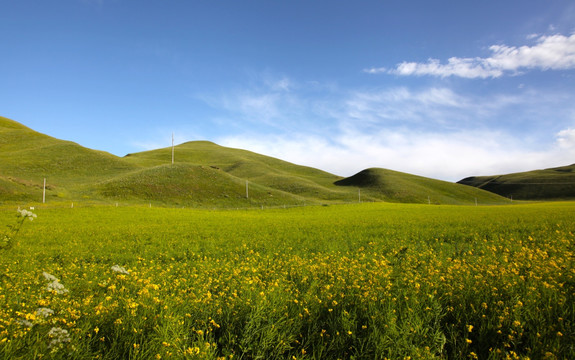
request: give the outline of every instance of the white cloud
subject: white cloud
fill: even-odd
[[[225,146],[246,149],[302,165],[310,166],[342,176],[350,176],[366,168],[378,167],[450,181],[457,181],[468,176],[501,174],[571,164],[575,155],[575,147],[569,152],[551,148],[538,150],[526,149],[512,137],[506,134],[490,131],[463,131],[449,134],[433,133],[423,133],[417,134],[396,130],[370,134],[355,132],[340,133],[332,139],[304,134],[293,134],[289,136],[254,136],[247,134],[220,138],[217,142]]]
[[[363,70],[363,72],[371,74],[376,74],[390,72],[388,71],[390,70],[385,67],[374,67],[370,68],[367,68]]]
[[[228,108],[234,110],[238,110],[242,113],[253,119],[273,119],[279,115],[278,102],[280,99],[277,94],[253,94],[243,93],[232,99],[228,99]]]
[[[389,131],[383,130],[377,133],[369,134],[351,131],[343,131],[331,139],[305,134],[293,134],[289,136],[255,136],[247,134],[219,138],[218,143],[227,146],[246,149],[302,165],[310,166],[342,176],[350,176],[366,168],[373,167],[385,168],[448,181],[457,181],[468,176],[502,174],[571,164],[575,155],[575,147],[571,147],[569,151],[552,147],[536,150],[525,148],[512,136],[494,131],[462,131],[448,134],[431,132],[415,134],[402,130]],[[570,132],[570,136],[575,136],[574,132]]]
[[[567,150],[575,150],[575,129],[569,128],[567,129],[561,130],[561,131],[557,133],[557,144],[560,149]]]
[[[280,79],[266,79],[264,80],[266,84],[271,90],[276,91],[290,91],[294,86],[293,82],[288,78],[287,77],[283,77]]]
[[[472,58],[461,58],[455,57],[449,58],[446,64],[436,59],[429,59],[426,63],[408,62],[402,62],[393,69],[379,68],[372,68],[363,70],[368,73],[388,73],[406,76],[414,75],[419,76],[428,75],[442,77],[456,76],[466,78],[497,78],[507,74],[515,74],[523,70],[537,69],[544,70],[562,70],[575,69],[575,34],[569,36],[559,35],[541,36],[537,38],[535,45],[518,47],[502,45],[492,45],[489,49],[492,53],[491,57],[483,58],[478,57]]]
[[[380,90],[364,90],[351,92],[343,102],[344,106],[336,116],[343,121],[354,119],[357,124],[387,126],[436,127],[450,129],[467,126],[472,122],[484,124],[506,109],[519,104],[523,105],[527,102],[525,97],[516,95],[512,96],[497,93],[481,96],[475,96],[457,93],[446,87],[436,87],[412,90],[404,87],[399,87]]]
[[[277,78],[266,73],[257,77],[255,84],[241,89],[235,89],[219,95],[209,95],[203,94],[194,96],[215,109],[228,111],[229,115],[221,117],[236,124],[243,123],[242,127],[249,123],[253,126],[265,126],[276,129],[285,130],[290,128],[290,124],[298,119],[303,107],[305,107],[305,99],[296,92],[297,86],[292,80],[286,77]]]
[[[454,182],[468,176],[498,174],[572,164],[575,154],[575,130],[566,129],[572,122],[572,96],[553,93],[543,93],[528,89],[512,95],[494,92],[486,95],[474,95],[470,93],[458,93],[447,87],[418,88],[394,87],[379,89],[324,90],[321,97],[306,97],[310,92],[304,81],[286,91],[266,81],[266,86],[248,88],[225,97],[226,101],[214,101],[213,106],[224,103],[231,119],[250,119],[260,116],[260,123],[270,126],[245,126],[211,139],[221,145],[245,149],[298,164],[310,166],[343,176],[349,176],[368,167],[381,167]],[[564,130],[558,133],[552,127],[561,126]]]

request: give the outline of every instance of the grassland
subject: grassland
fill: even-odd
[[[35,221],[25,223],[12,250],[0,252],[0,359],[58,358],[87,359],[428,359],[575,359],[575,248],[575,203],[548,203],[507,206],[438,206],[379,203],[267,210],[213,211],[188,209],[102,206],[81,208],[37,206]],[[16,208],[4,206],[0,212],[0,224],[15,224]]]

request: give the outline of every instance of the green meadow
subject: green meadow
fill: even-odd
[[[175,146],[120,157],[41,134],[12,120],[0,118],[0,359],[491,359],[575,359],[574,306],[575,275],[574,264],[575,202],[528,203],[512,201],[510,197],[529,199],[536,189],[539,199],[571,199],[572,166],[504,177],[472,177],[463,185],[380,168],[369,168],[347,178],[244,150],[223,147],[207,141],[193,141]]]
[[[0,249],[0,359],[480,359],[575,359],[575,221],[575,202],[557,202],[493,206],[465,206],[379,203],[240,210],[216,210],[139,206],[71,206],[67,204],[36,205],[34,221],[22,218],[13,204],[0,207],[0,225],[12,247]]]

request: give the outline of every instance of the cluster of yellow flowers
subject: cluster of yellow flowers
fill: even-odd
[[[567,358],[574,339],[573,311],[575,272],[573,265],[575,237],[568,228],[553,226],[547,238],[499,234],[495,236],[471,235],[468,241],[451,241],[441,236],[425,240],[371,237],[360,240],[355,248],[303,252],[295,248],[297,241],[282,249],[262,246],[261,242],[232,244],[220,252],[187,252],[178,257],[166,250],[155,255],[129,258],[119,265],[96,256],[71,257],[65,262],[47,262],[37,258],[2,263],[2,272],[9,281],[0,281],[0,351],[17,357],[27,353],[23,345],[32,343],[36,354],[50,354],[56,346],[79,358],[115,357],[120,358],[190,359],[273,358],[347,358],[378,359],[451,357],[458,358]],[[21,270],[43,267],[51,273]],[[67,285],[46,287],[46,281]]]

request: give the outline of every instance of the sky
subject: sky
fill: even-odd
[[[302,165],[315,167],[341,176],[350,176],[368,167],[380,167],[455,182],[467,176],[501,174],[575,164],[575,2],[570,0],[442,1],[416,0],[345,0],[208,0],[0,0],[0,114],[45,134],[118,155],[171,146],[173,132],[176,144],[196,140],[208,140],[224,146],[245,149]]]

